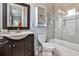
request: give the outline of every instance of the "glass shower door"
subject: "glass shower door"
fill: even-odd
[[[64,3],[63,4],[63,11],[65,11],[66,15],[63,15],[63,46],[64,46],[73,50],[78,51],[79,51],[79,4],[75,3],[71,4],[73,3],[66,3],[68,4]],[[72,5],[73,5],[73,6],[72,7]]]
[[[62,43],[63,39],[63,13],[64,13],[62,9],[64,9],[62,7],[62,3],[56,3],[55,6],[55,42],[60,45],[62,45],[63,41]]]

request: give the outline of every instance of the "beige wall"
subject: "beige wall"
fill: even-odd
[[[48,13],[47,16],[47,27],[38,27],[35,25],[36,21],[36,13],[35,6],[33,5],[31,5],[31,18],[30,16],[31,21],[30,26],[31,24],[31,30],[34,31],[36,38],[38,34],[39,35],[46,35],[48,40],[51,39],[55,38],[54,37],[54,31],[55,27],[54,29],[54,23],[52,14]],[[50,24],[51,22],[52,19],[52,24]],[[44,7],[44,6],[43,5],[43,7]]]

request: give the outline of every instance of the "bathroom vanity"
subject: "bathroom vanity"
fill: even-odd
[[[26,29],[30,30],[30,5],[23,3],[3,3],[2,6],[2,11],[3,9],[2,13],[2,17],[3,23],[2,21],[3,25],[3,30],[7,30],[7,33],[0,33],[0,56],[33,56],[34,54],[34,33],[30,31],[23,32],[19,32],[19,30],[23,30]],[[16,30],[17,32],[14,31],[15,33],[8,31],[10,30]]]
[[[34,33],[30,31],[27,31],[27,29],[30,30],[30,5],[23,3],[2,3],[2,11],[3,9],[2,14],[2,19],[3,27],[2,25],[3,29],[1,30],[7,30],[7,33],[0,33],[0,56],[34,56]],[[12,31],[10,32],[9,30],[14,30],[14,34]],[[24,30],[26,30],[26,32],[22,32]],[[19,31],[20,29],[21,31],[20,33]],[[17,32],[15,32],[16,29]]]
[[[31,32],[23,32],[19,33],[15,33],[11,34],[12,33],[8,34],[0,34],[0,37],[2,37],[2,39],[0,39],[0,56],[34,56],[34,34]]]

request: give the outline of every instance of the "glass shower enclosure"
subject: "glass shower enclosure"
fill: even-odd
[[[55,40],[57,41],[58,40],[57,44],[59,44],[66,47],[76,51],[79,51],[79,4],[77,3],[62,3],[60,4],[55,4],[55,12],[56,10],[55,15],[56,19],[55,20]]]

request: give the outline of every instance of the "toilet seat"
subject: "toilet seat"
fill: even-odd
[[[42,55],[45,56],[52,56],[52,51],[53,53],[55,49],[55,45],[52,43],[45,43],[42,45],[43,49]]]
[[[53,51],[55,49],[55,45],[52,43],[44,43],[42,46],[44,47],[42,48],[48,51]]]

